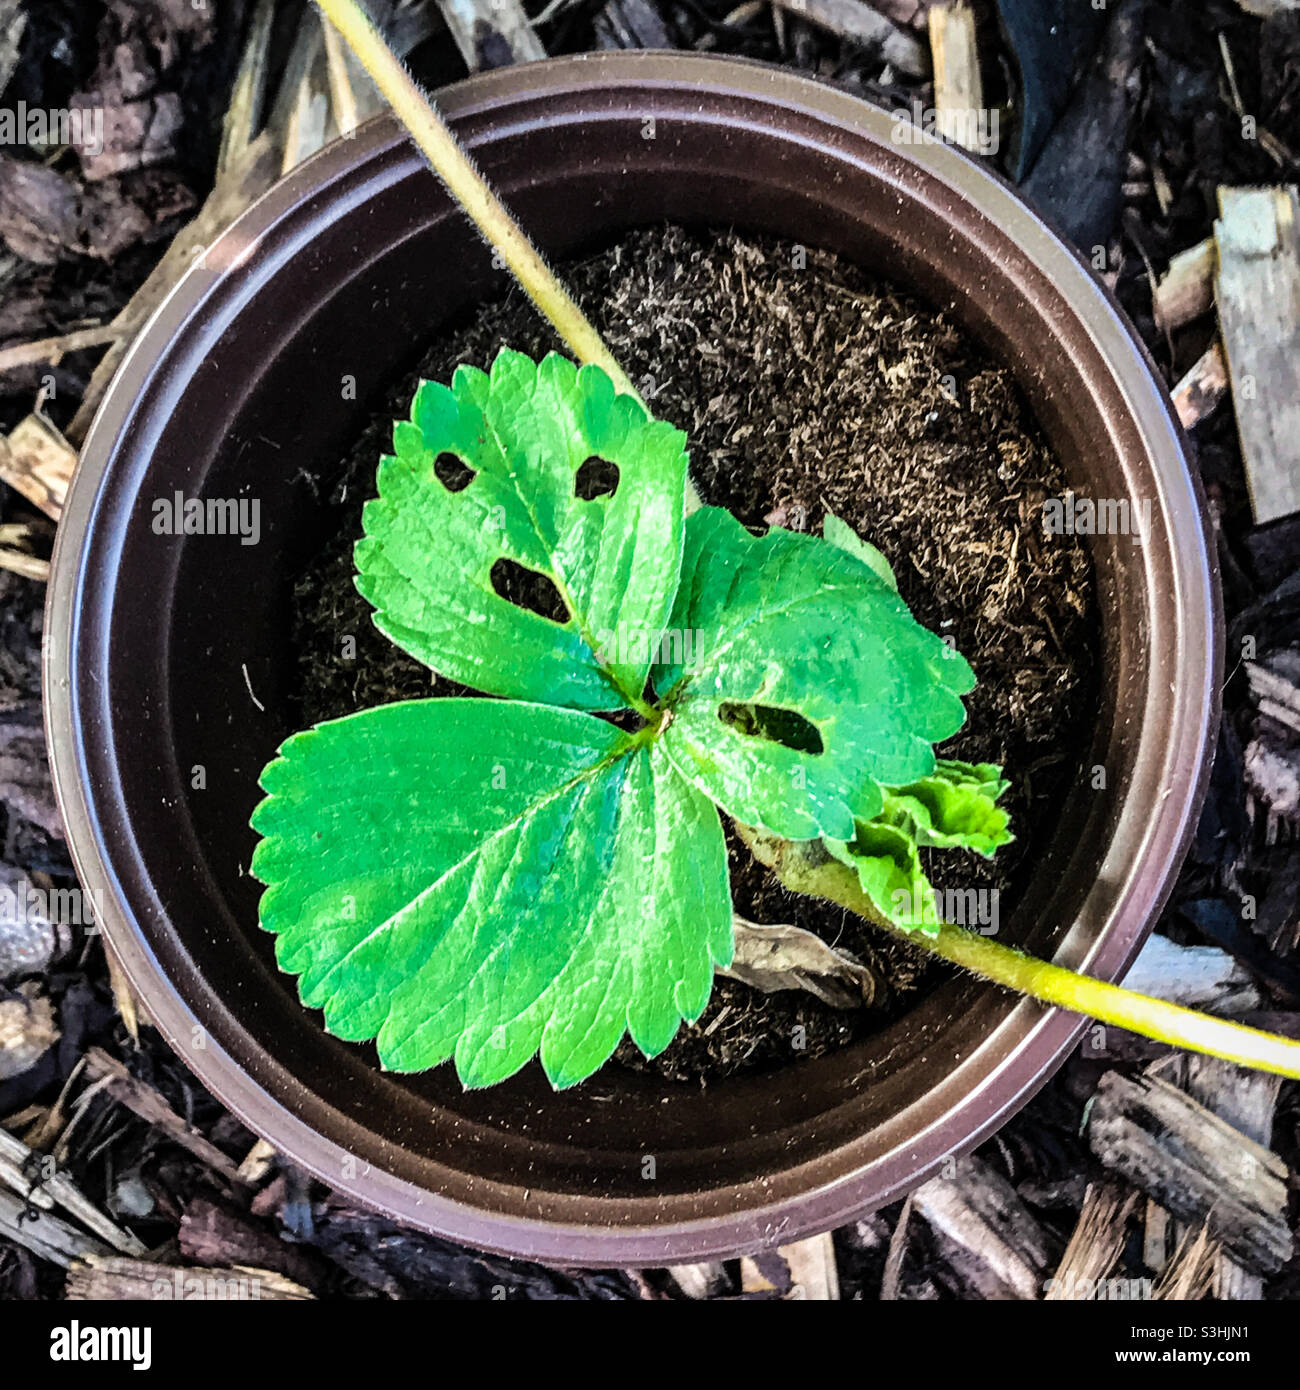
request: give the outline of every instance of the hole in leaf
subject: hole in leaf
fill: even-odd
[[[718,709],[719,718],[726,724],[743,734],[773,742],[805,754],[820,755],[825,749],[818,727],[794,711],[770,706],[725,702]]]
[[[490,574],[490,580],[495,591],[499,596],[516,606],[559,624],[567,624],[570,619],[570,614],[556,586],[550,577],[529,569],[511,559],[503,557],[494,564]]]
[[[455,454],[444,451],[437,456],[433,466],[435,475],[449,492],[456,493],[465,489],[477,474]]]
[[[601,496],[611,496],[615,494],[620,480],[620,471],[616,464],[598,456],[591,456],[579,467],[575,480],[575,496],[581,500],[590,501]]]

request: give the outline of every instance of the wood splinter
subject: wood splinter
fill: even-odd
[[[1219,266],[1216,295],[1244,464],[1256,523],[1261,524],[1300,512],[1300,469],[1294,448],[1300,433],[1300,197],[1295,186],[1271,188],[1219,188],[1220,219],[1214,224]]]
[[[6,438],[0,438],[0,478],[57,523],[60,519],[64,503],[78,460],[78,453],[53,424],[39,414],[27,416]]]
[[[1209,312],[1214,304],[1214,284],[1217,265],[1217,252],[1214,240],[1209,238],[1178,254],[1171,260],[1168,271],[1158,282],[1153,298],[1153,311],[1156,322],[1163,332],[1170,333]]]
[[[934,76],[934,100],[938,129],[944,138],[974,153],[982,152],[982,138],[984,102],[974,12],[966,5],[935,5],[928,13]]]

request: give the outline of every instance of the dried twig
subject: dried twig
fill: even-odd
[[[141,1022],[149,1021],[126,975],[111,950],[105,948],[105,955],[111,986],[118,1012],[133,1042],[139,1044]]]
[[[269,124],[277,134],[281,152],[281,173],[286,175],[300,163],[323,147],[329,137],[333,107],[329,75],[327,68],[324,25],[319,15],[309,6],[302,15]]]
[[[59,336],[37,340],[0,349],[0,374],[24,367],[49,363],[56,365],[66,355],[103,346],[116,340],[119,331],[111,325],[98,325]]]
[[[907,1249],[907,1235],[913,1208],[913,1196],[909,1195],[905,1201],[896,1224],[890,1236],[880,1291],[880,1301],[898,1301],[900,1296],[902,1272]]]
[[[41,1175],[43,1164],[53,1164],[51,1157],[36,1153],[15,1136],[0,1128],[0,1180],[34,1208],[50,1212],[58,1205],[112,1248],[125,1255],[141,1255],[146,1249],[136,1237],[119,1226],[84,1195],[70,1177],[56,1169],[47,1178]]]
[[[103,1080],[108,1094],[190,1152],[209,1168],[233,1183],[242,1183],[237,1165],[184,1120],[157,1090],[131,1075],[123,1064],[96,1046],[86,1054],[87,1074],[92,1080]]]
[[[218,163],[218,180],[238,166],[260,129],[267,92],[269,51],[274,25],[276,0],[260,0],[251,24],[223,126],[223,138]]]
[[[224,1301],[303,1301],[315,1298],[309,1290],[273,1271],[242,1266],[228,1268],[167,1265],[147,1261],[92,1254],[70,1263],[65,1292],[68,1301]]]
[[[68,1269],[76,1259],[89,1255],[109,1256],[112,1252],[98,1240],[50,1213],[34,1207],[25,1199],[0,1190],[0,1236],[28,1250],[39,1258]]]
[[[1202,1225],[1195,1236],[1187,1239],[1180,1245],[1164,1274],[1156,1284],[1151,1296],[1155,1300],[1184,1302],[1204,1298],[1213,1288],[1218,1247],[1210,1236],[1208,1226]]]
[[[1097,1282],[1108,1275],[1123,1250],[1127,1224],[1140,1195],[1115,1183],[1090,1183],[1073,1233],[1054,1276],[1049,1282],[1044,1296],[1046,1301],[1086,1301],[1095,1297]]]
[[[0,547],[0,568],[37,582],[48,582],[50,571],[50,562],[20,551],[5,547]]]

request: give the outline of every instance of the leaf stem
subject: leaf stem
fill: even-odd
[[[631,707],[639,716],[647,721],[647,725],[657,736],[663,717],[663,712],[643,699],[623,692]]]
[[[1027,996],[1177,1047],[1214,1056],[1254,1069],[1300,1080],[1300,1042],[1214,1017],[1074,972],[957,926],[942,923],[936,937],[896,926],[879,912],[862,889],[853,870],[825,855],[818,842],[788,842],[749,827],[736,825],[741,838],[759,860],[773,870],[788,889],[836,903],[871,923],[978,975]]]
[[[332,23],[360,61],[437,174],[491,246],[497,249],[515,278],[580,362],[598,365],[611,377],[618,391],[641,401],[641,397],[599,334],[491,188],[423,92],[391,49],[357,0],[315,0],[328,23]]]

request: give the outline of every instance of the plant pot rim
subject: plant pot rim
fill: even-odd
[[[212,1041],[200,1052],[177,1044],[199,1027],[213,1034],[201,981],[178,979],[160,961],[125,893],[101,812],[91,795],[84,704],[108,695],[90,690],[75,653],[107,642],[107,608],[84,612],[91,527],[111,464],[139,399],[176,335],[193,330],[192,321],[219,286],[260,258],[276,255],[276,228],[305,205],[327,207],[334,184],[404,143],[394,122],[383,116],[300,166],[248,210],[185,276],[135,342],[95,420],[60,525],[48,600],[45,680],[47,729],[56,789],[81,881],[108,886],[102,922],[108,946],[159,1028],[210,1091],[283,1154],[364,1205],[479,1248],[574,1265],[663,1265],[731,1254],[825,1230],[902,1195],[951,1156],[982,1141],[1039,1088],[1080,1037],[1086,1020],[1021,1000],[986,1040],[981,1084],[968,1094],[923,1096],[929,1112],[906,1144],[867,1165],[845,1167],[837,1151],[791,1170],[800,1178],[766,1203],[737,1210],[731,1188],[702,1193],[663,1225],[632,1202],[607,1211],[596,1198],[574,1198],[565,1219],[537,1219],[513,1207],[492,1210],[493,1183],[484,1182],[485,1206],[469,1205],[387,1170],[346,1177],[354,1120],[314,1099],[295,1110],[285,1100],[291,1073],[273,1059],[256,1065]],[[1131,815],[1117,839],[1114,868],[1128,855],[1127,907],[1092,941],[1076,926],[1061,944],[1057,960],[1109,980],[1120,976],[1142,945],[1180,867],[1206,787],[1218,718],[1223,636],[1216,567],[1196,479],[1187,468],[1181,431],[1144,348],[1104,287],[1008,186],[952,147],[926,139],[909,150],[913,163],[996,226],[1014,229],[1018,244],[1071,307],[1078,338],[1115,373],[1114,408],[1139,432],[1174,540],[1168,549],[1173,591],[1164,597],[1149,641],[1173,643],[1181,679],[1162,695],[1152,686],[1147,698],[1160,706],[1165,738],[1152,778],[1167,775],[1171,794],[1161,815],[1140,826]],[[533,120],[554,101],[571,101],[565,115],[666,106],[706,114],[721,130],[736,121],[799,122],[833,146],[854,140],[888,145],[891,115],[820,82],[759,63],[700,55],[637,52],[579,55],[481,74],[440,92],[439,105],[451,120],[487,122],[495,129]]]

